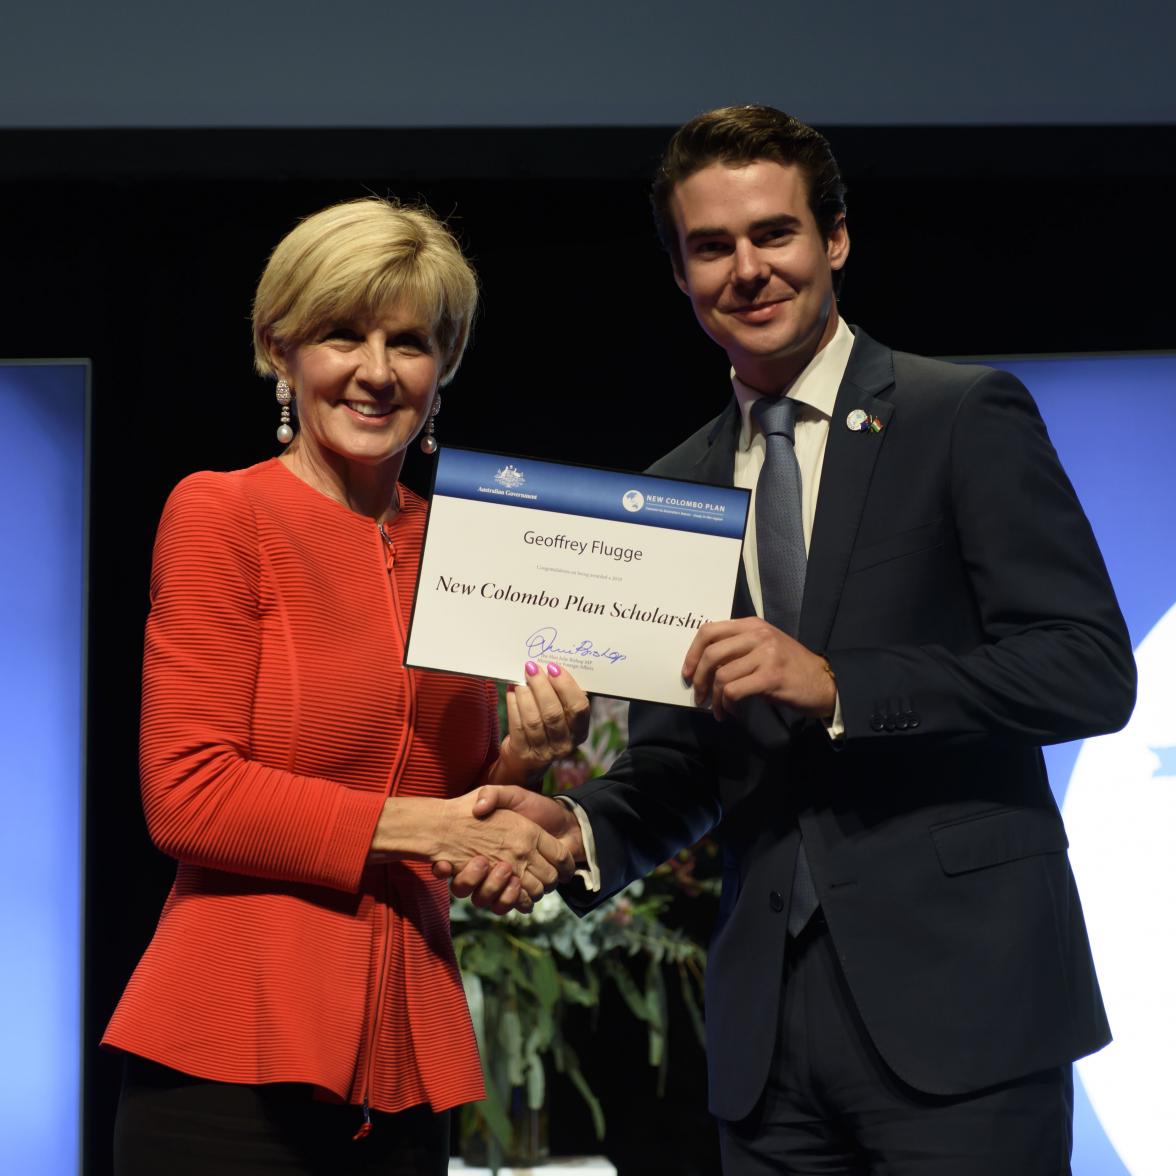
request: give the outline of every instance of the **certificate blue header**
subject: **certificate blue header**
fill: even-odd
[[[710,534],[739,540],[743,538],[750,495],[749,490],[555,463],[536,459],[504,456],[446,446],[439,454],[434,485],[434,495],[465,499],[641,525]]]

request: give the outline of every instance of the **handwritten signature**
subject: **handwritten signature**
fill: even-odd
[[[533,658],[545,656],[549,654],[587,657],[603,659],[615,664],[620,661],[628,660],[627,655],[610,647],[598,650],[591,640],[586,639],[573,646],[567,647],[557,647],[558,633],[555,627],[547,626],[537,630],[524,641],[529,657]]]

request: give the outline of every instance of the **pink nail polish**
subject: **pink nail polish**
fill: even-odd
[[[546,669],[548,676],[553,678],[561,676],[562,671],[559,665],[555,663],[548,663]]]
[[[528,660],[525,664],[525,671],[528,676],[536,676],[539,672],[539,667],[537,663],[532,660]]]

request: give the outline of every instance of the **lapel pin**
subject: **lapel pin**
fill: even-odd
[[[883,427],[882,421],[877,416],[872,416],[861,409],[855,409],[850,412],[846,419],[847,428],[852,431],[859,432],[868,432],[879,433]]]

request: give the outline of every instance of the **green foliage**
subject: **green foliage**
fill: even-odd
[[[596,1008],[606,984],[616,989],[631,1015],[647,1029],[649,1062],[658,1072],[658,1089],[663,1093],[668,1066],[667,1033],[668,1008],[666,978],[674,970],[699,1043],[703,1042],[701,1003],[706,950],[683,930],[667,923],[677,899],[715,895],[718,883],[695,876],[696,859],[714,852],[705,846],[681,855],[580,918],[575,915],[556,892],[543,897],[528,917],[513,912],[500,918],[460,900],[451,905],[454,942],[482,1053],[488,1097],[462,1112],[486,1139],[492,1168],[511,1150],[509,1110],[513,1090],[524,1090],[527,1105],[536,1110],[544,1103],[548,1066],[567,1076],[588,1106],[598,1138],[605,1130],[604,1112],[562,1030],[564,1012],[571,1006]],[[596,699],[590,735],[574,756],[551,767],[544,790],[559,792],[602,773],[626,744],[625,712],[615,702]]]
[[[487,1100],[473,1106],[485,1132],[505,1149],[509,1147],[509,1125],[503,1130],[512,1087],[525,1089],[527,1105],[537,1110],[545,1100],[547,1063],[568,1076],[589,1107],[598,1136],[604,1133],[604,1113],[562,1031],[562,1016],[568,1006],[597,1007],[605,984],[614,985],[631,1014],[647,1028],[649,1063],[659,1070],[659,1091],[663,1089],[668,1062],[666,969],[675,968],[701,1044],[702,1023],[697,1011],[702,992],[705,949],[660,919],[671,897],[650,893],[642,880],[580,919],[555,892],[542,898],[529,917],[514,913],[498,918],[466,903],[455,903],[451,909],[456,953],[465,981],[486,1070]]]

